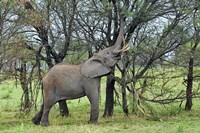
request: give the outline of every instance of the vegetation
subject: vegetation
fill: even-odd
[[[77,133],[83,131],[91,132],[130,132],[134,130],[136,132],[196,132],[200,131],[197,125],[199,122],[199,109],[200,86],[199,81],[200,73],[199,68],[200,64],[199,59],[200,45],[200,27],[199,23],[200,2],[197,0],[171,0],[169,1],[163,0],[60,0],[56,1],[50,0],[43,1],[39,0],[2,0],[0,3],[0,111],[0,131],[6,132],[41,131],[57,132],[59,129],[62,133],[66,131],[73,132],[75,128]],[[39,127],[32,124],[30,120],[41,102],[41,80],[44,74],[52,67],[58,63],[63,62],[73,64],[80,64],[92,56],[95,52],[114,44],[119,32],[120,19],[125,19],[125,27],[124,40],[131,48],[126,52],[113,70],[111,74],[102,79],[101,114],[104,118],[100,118],[100,124],[97,126],[86,124],[89,108],[87,100],[84,98],[80,100],[62,102],[51,110],[51,120],[52,126],[48,128]],[[70,115],[69,118],[59,116],[59,109],[62,110],[60,115]]]
[[[68,105],[70,112],[70,117],[61,117],[59,114],[59,110],[58,105],[53,107],[50,114],[50,118],[51,126],[47,128],[39,126],[32,124],[31,119],[35,113],[35,111],[25,114],[19,111],[21,105],[19,96],[23,93],[20,88],[16,88],[14,84],[10,83],[3,83],[0,87],[1,94],[0,97],[0,120],[0,128],[1,132],[36,132],[48,132],[52,133],[57,132],[95,132],[93,133],[112,132],[156,132],[160,133],[173,132],[196,132],[200,131],[198,124],[200,121],[200,117],[199,113],[200,107],[200,100],[195,98],[194,104],[195,108],[190,111],[183,111],[183,106],[179,109],[179,104],[174,104],[163,106],[151,104],[154,108],[154,115],[150,116],[143,116],[131,115],[127,116],[123,114],[123,111],[120,105],[116,103],[114,115],[110,118],[106,118],[100,117],[98,125],[91,125],[87,124],[90,108],[88,100],[86,97],[80,99],[68,101]],[[102,88],[101,99],[100,115],[103,116],[103,110],[105,98],[105,89]],[[105,88],[105,84],[101,87]]]

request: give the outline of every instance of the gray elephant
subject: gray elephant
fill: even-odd
[[[101,77],[110,73],[112,68],[121,58],[121,54],[129,48],[128,45],[124,45],[121,49],[121,45],[123,41],[124,27],[124,23],[125,22],[121,21],[119,34],[117,39],[114,45],[103,50],[95,54],[83,64],[79,65],[58,64],[51,68],[42,81],[43,85],[43,103],[39,112],[35,116],[31,121],[37,125],[40,124],[43,126],[48,126],[49,124],[48,118],[49,112],[53,105],[57,102],[63,100],[76,99],[85,96],[87,96],[91,104],[91,110],[89,123],[96,124],[98,120],[99,112],[99,95],[100,81]]]

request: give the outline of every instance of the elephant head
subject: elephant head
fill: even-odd
[[[82,65],[80,71],[83,76],[89,78],[93,78],[106,75],[110,73],[111,71],[111,67],[113,67],[121,58],[121,54],[129,49],[129,46],[127,45],[125,45],[123,36],[124,34],[124,21],[121,21],[120,28],[120,30],[116,41],[114,45],[105,49],[102,50],[97,53],[96,53],[89,59],[84,63]],[[124,45],[122,49],[121,47],[122,42]]]

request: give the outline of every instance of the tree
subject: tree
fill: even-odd
[[[194,65],[195,52],[197,51],[198,46],[200,42],[200,36],[199,38],[200,32],[198,21],[199,16],[197,15],[199,11],[199,8],[196,8],[196,6],[193,14],[192,22],[193,22],[194,31],[192,39],[194,39],[191,42],[191,47],[189,55],[188,70],[187,78],[186,95],[186,101],[185,110],[191,110],[192,106],[192,94],[193,96],[192,92],[194,76],[193,74]]]
[[[4,72],[3,76],[1,77],[0,81],[3,81],[10,77],[9,75],[13,73],[12,69],[12,65],[10,65],[14,63],[13,57],[17,56],[13,53],[9,51],[11,51],[9,45],[10,44],[11,44],[10,40],[13,34],[15,34],[16,30],[15,25],[13,25],[11,21],[14,16],[12,13],[13,13],[13,6],[14,6],[12,2],[8,3],[4,1],[1,1],[0,4],[0,49],[0,66],[1,72]]]
[[[135,8],[127,8],[129,9],[133,9],[129,12],[133,12],[132,19],[127,17],[128,22],[127,28],[127,32],[125,35],[125,39],[127,43],[132,42],[133,45],[131,50],[128,51],[128,53],[123,61],[121,66],[117,66],[122,75],[121,79],[117,79],[118,83],[123,87],[123,109],[126,113],[128,109],[127,106],[125,88],[127,88],[132,94],[133,112],[138,113],[138,111],[144,113],[144,110],[141,109],[141,98],[149,81],[148,82],[147,76],[149,68],[156,67],[156,61],[160,59],[162,60],[169,53],[175,50],[181,45],[185,44],[188,40],[182,36],[186,29],[179,27],[179,23],[185,20],[184,18],[189,15],[184,12],[191,2],[185,2],[179,1],[181,2],[163,1],[136,1],[133,3],[127,3]],[[136,85],[143,79],[143,80],[138,90]]]
[[[80,59],[81,55],[85,59],[91,57],[95,52],[110,46],[114,44],[118,35],[120,28],[120,19],[125,19],[125,26],[124,41],[131,47],[129,51],[123,55],[123,59],[118,64],[116,68],[113,68],[112,73],[107,77],[106,90],[106,98],[104,116],[112,116],[114,107],[114,96],[121,96],[122,106],[124,113],[128,115],[130,113],[129,106],[133,106],[132,112],[145,112],[141,107],[145,101],[161,103],[168,103],[181,100],[188,97],[186,107],[188,110],[192,104],[191,99],[194,95],[191,88],[194,80],[199,75],[194,75],[194,66],[198,65],[196,53],[198,53],[199,31],[198,20],[199,4],[196,0],[188,1],[140,0],[125,1],[119,0],[73,0],[67,1],[63,0],[55,1],[51,0],[45,1],[36,0],[31,2],[15,1],[5,2],[1,1],[0,30],[0,48],[0,58],[1,68],[5,68],[11,70],[6,64],[13,66],[18,63],[17,71],[9,72],[18,76],[22,87],[24,91],[23,99],[29,99],[27,104],[38,99],[33,97],[32,92],[36,92],[32,87],[31,83],[34,76],[38,75],[38,79],[42,77],[42,63],[47,64],[49,69],[56,64],[62,62],[63,60],[67,61],[74,54],[78,55],[76,59]],[[187,96],[181,92],[177,92],[173,96],[166,91],[166,85],[170,80],[175,79],[175,75],[167,77],[166,73],[170,71],[165,68],[181,67],[180,66],[188,69],[186,82],[187,89]],[[67,106],[63,100],[60,104],[62,114],[67,114]],[[153,89],[153,84],[160,87],[160,94]],[[160,81],[158,80],[163,79],[162,85],[157,85],[155,81]],[[148,97],[145,91],[151,91],[152,97]],[[19,47],[22,54],[17,55],[14,51],[19,50]],[[162,72],[153,73],[160,68],[164,70]],[[116,75],[115,71],[119,71],[121,76]],[[29,56],[22,51],[28,51]],[[131,100],[126,97],[131,94]],[[184,47],[190,48],[188,49],[183,51]],[[82,59],[75,62],[81,63]],[[31,66],[31,70],[27,69]],[[120,87],[116,87],[117,83]],[[170,98],[166,96],[170,94]]]
[[[38,6],[38,9],[35,9],[30,2],[26,2],[25,1],[24,6],[26,10],[22,15],[24,17],[31,17],[28,22],[24,22],[26,23],[33,27],[36,31],[38,35],[40,44],[39,45],[39,50],[37,51],[31,43],[27,43],[27,48],[32,51],[36,52],[36,56],[43,60],[48,64],[49,68],[50,68],[55,64],[62,62],[66,55],[69,50],[69,48],[73,31],[73,25],[74,17],[76,13],[76,4],[77,4],[75,0],[69,1],[65,1],[63,0],[55,2],[55,1],[48,0],[47,2],[43,2],[42,1],[41,6],[42,7]],[[65,101],[61,101],[59,102],[61,115],[68,115],[68,109]],[[44,47],[45,53],[46,55],[41,54],[41,51]],[[58,44],[56,44],[56,42],[60,42],[64,46],[58,46]],[[61,42],[56,38],[64,39],[64,42]],[[65,7],[67,6],[68,8]]]

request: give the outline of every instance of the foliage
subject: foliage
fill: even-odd
[[[0,68],[1,70],[0,83],[14,76],[23,89],[22,100],[23,110],[31,111],[31,107],[36,109],[37,105],[41,79],[44,73],[54,65],[63,61],[67,63],[76,64],[82,63],[96,52],[106,47],[113,45],[116,40],[119,31],[120,19],[123,18],[126,24],[124,36],[126,43],[130,46],[130,50],[124,54],[122,59],[118,64],[114,78],[120,87],[115,87],[116,97],[120,97],[120,101],[124,111],[129,109],[136,114],[143,115],[156,114],[149,104],[151,102],[162,104],[167,104],[173,102],[181,102],[185,100],[186,96],[185,94],[188,81],[189,70],[193,70],[191,74],[193,87],[193,97],[199,97],[199,45],[199,4],[196,0],[186,1],[166,1],[162,0],[154,1],[135,0],[131,1],[101,0],[76,0],[42,1],[38,0],[30,1],[4,0],[0,2]],[[8,91],[0,98],[5,99],[9,99],[13,92]],[[189,65],[191,58],[194,63]]]

